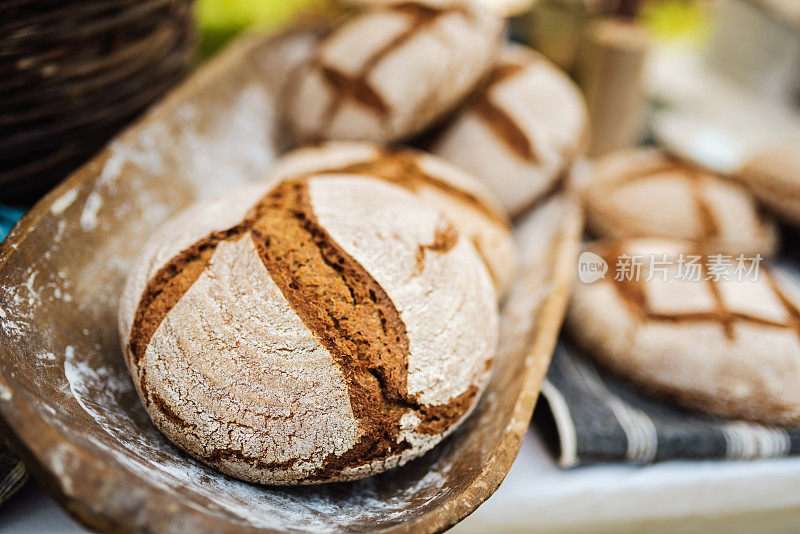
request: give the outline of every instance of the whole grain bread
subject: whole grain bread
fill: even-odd
[[[371,3],[318,44],[311,58],[297,71],[284,96],[285,122],[298,143],[325,140],[368,140],[378,142],[390,142],[408,137],[426,128],[461,102],[476,85],[491,65],[499,45],[503,24],[500,18],[474,0],[408,0]]]
[[[577,283],[566,321],[572,337],[602,364],[646,389],[686,406],[720,416],[749,419],[766,423],[795,426],[800,423],[800,281],[795,273],[744,260],[745,276],[736,275],[738,262],[714,253],[708,255],[690,242],[661,239],[608,240],[588,248],[607,262],[609,270],[604,279],[591,283]],[[638,256],[642,260],[638,280],[629,267]],[[699,279],[689,273],[688,265],[692,262],[699,267]]]
[[[657,149],[637,148],[618,151],[600,158],[593,163],[593,179],[584,192],[588,228],[595,236],[603,238],[665,237],[693,241],[714,252],[734,254],[742,253],[769,256],[775,254],[778,244],[778,231],[773,221],[761,213],[755,200],[746,189],[739,184],[671,157]]]
[[[577,158],[585,152],[589,137],[588,113],[582,93],[566,74],[540,54],[523,45],[509,44],[502,48],[497,61],[481,87],[452,123],[445,128],[433,145],[432,152],[454,163],[482,180],[497,196],[513,216],[518,215],[555,187],[558,181]]]
[[[154,236],[128,280],[120,306],[120,332],[126,359],[138,393],[154,423],[168,438],[191,455],[232,476],[258,483],[295,484],[357,479],[400,465],[432,448],[467,416],[487,381],[498,334],[496,298],[489,274],[472,245],[442,215],[419,202],[412,194],[385,181],[362,176],[342,174],[253,185],[191,208],[173,219]]]
[[[343,173],[372,176],[407,189],[427,204],[440,211],[451,220],[458,230],[470,239],[488,267],[500,298],[506,292],[517,270],[518,260],[509,220],[502,205],[482,183],[467,173],[438,157],[413,149],[389,149],[367,142],[331,142],[298,149],[280,158],[270,175],[270,180],[282,180],[311,175],[334,175]]]

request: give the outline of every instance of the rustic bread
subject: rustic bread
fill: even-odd
[[[566,322],[573,338],[601,363],[654,393],[668,397],[687,407],[718,415],[786,425],[800,425],[800,280],[785,275],[783,271],[761,265],[747,276],[714,279],[717,264],[712,257],[704,257],[697,263],[704,266],[701,281],[681,280],[677,275],[679,254],[698,254],[693,244],[677,240],[640,239],[611,241],[589,248],[608,263],[609,270],[604,279],[591,283],[577,283]],[[615,267],[623,255],[646,255],[639,280],[617,275]],[[653,258],[660,263],[666,253],[670,264],[665,282],[659,271],[650,281],[645,277]],[[748,269],[754,264],[745,262]]]
[[[672,158],[657,149],[636,148],[617,151],[594,161],[592,181],[584,192],[588,229],[594,236],[606,238],[661,237],[682,239],[696,242],[715,252],[734,254],[739,253],[770,255],[775,254],[778,244],[778,235],[776,225],[760,213],[754,199],[741,185]]]
[[[335,175],[343,173],[373,176],[407,189],[449,218],[461,233],[470,239],[487,266],[497,289],[498,296],[502,296],[510,284],[518,265],[517,253],[508,218],[499,202],[485,186],[470,175],[438,157],[412,149],[388,150],[372,143],[343,141],[301,148],[280,158],[271,174],[271,179],[277,180],[309,175]]]
[[[405,138],[424,129],[458,104],[476,85],[489,68],[498,48],[503,25],[502,20],[472,0],[408,0],[370,3],[362,13],[355,15],[318,44],[309,61],[299,69],[285,92],[285,122],[298,143],[323,140],[365,140],[388,142]]]
[[[434,143],[432,151],[475,175],[490,187],[513,216],[517,215],[554,187],[558,179],[574,160],[584,152],[588,141],[588,114],[582,94],[569,77],[537,52],[522,45],[506,45],[486,82],[452,124],[448,126]]]
[[[738,177],[754,194],[764,205],[788,223],[800,229],[800,152],[797,147],[783,147],[762,152],[749,159],[739,172]]]
[[[423,204],[405,190],[376,179],[350,175],[284,180],[270,189],[268,185],[251,186],[187,210],[164,226],[147,245],[141,262],[130,275],[120,305],[120,332],[127,363],[137,390],[154,423],[173,442],[193,456],[230,475],[253,482],[275,484],[317,483],[361,478],[400,465],[432,448],[467,416],[487,382],[498,334],[496,298],[488,272],[468,239],[461,236],[442,215]]]

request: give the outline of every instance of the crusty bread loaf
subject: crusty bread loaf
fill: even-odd
[[[687,261],[701,252],[692,244],[683,241],[654,239],[608,241],[590,248],[610,265],[605,278],[593,283],[577,283],[567,321],[571,335],[598,361],[650,391],[676,401],[685,406],[717,415],[792,426],[800,425],[800,281],[779,270],[762,265],[741,278],[727,267],[730,276],[717,277],[719,261],[712,255],[703,257],[696,263],[703,267],[700,281],[679,275],[681,253]],[[614,268],[622,261],[630,265],[636,255],[643,260],[640,279],[629,277],[631,270]],[[668,272],[665,282],[659,266],[650,280],[648,273],[652,261],[664,262],[663,254],[667,255]],[[744,262],[746,268],[754,267],[752,262]]]
[[[458,104],[476,85],[489,68],[498,48],[503,25],[500,18],[472,0],[396,0],[368,4],[364,11],[348,20],[317,46],[309,61],[299,69],[284,95],[286,124],[298,143],[323,140],[365,140],[388,142],[408,137],[427,127]]]
[[[800,152],[796,146],[786,146],[763,151],[749,159],[738,173],[739,178],[754,194],[761,202],[782,219],[795,227],[800,228]]]
[[[485,186],[472,176],[440,158],[412,149],[390,150],[368,142],[331,142],[299,149],[280,158],[271,174],[271,179],[278,180],[309,175],[334,175],[343,173],[365,175],[376,177],[407,189],[449,218],[460,232],[470,239],[488,267],[499,296],[503,295],[512,281],[518,265],[517,253],[510,227],[510,222],[501,204]]]
[[[778,244],[778,233],[775,224],[761,214],[755,201],[745,188],[738,184],[670,157],[657,149],[636,148],[621,150],[600,158],[593,163],[593,179],[584,192],[588,228],[596,237],[611,238],[662,237],[682,239],[696,242],[715,252],[734,254],[740,253],[774,255]]]
[[[293,484],[357,479],[400,465],[432,448],[467,416],[487,381],[498,333],[496,299],[489,274],[469,240],[460,235],[448,220],[404,190],[377,179],[345,174],[283,181],[272,187],[262,184],[242,189],[189,209],[161,228],[146,247],[141,263],[131,273],[120,304],[120,332],[126,360],[138,392],[154,423],[167,437],[191,455],[233,476],[258,483]]]
[[[490,187],[513,216],[517,215],[554,187],[558,179],[585,150],[589,134],[588,114],[582,94],[569,77],[540,54],[523,45],[505,45],[486,82],[452,124],[448,126],[434,143],[432,151],[475,175]]]

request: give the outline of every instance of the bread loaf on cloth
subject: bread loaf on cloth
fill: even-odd
[[[700,244],[713,252],[733,254],[743,253],[767,256],[775,254],[778,244],[778,232],[775,223],[761,213],[755,200],[746,189],[739,184],[675,159],[657,149],[637,148],[618,151],[595,160],[593,167],[593,179],[584,192],[588,228],[596,237],[607,238],[662,237],[689,240]]]
[[[684,405],[716,415],[793,426],[800,424],[800,280],[786,271],[750,261],[742,262],[743,271],[737,272],[739,261],[715,254],[705,255],[692,244],[683,241],[659,239],[610,240],[590,247],[590,251],[604,259],[609,267],[605,277],[592,283],[577,283],[566,321],[572,337],[602,364],[646,389]],[[630,268],[635,263],[642,264],[637,277]],[[696,274],[687,266],[693,261],[700,269]]]
[[[409,190],[425,203],[442,212],[471,241],[489,269],[499,297],[505,293],[512,281],[518,266],[517,252],[507,214],[494,195],[477,179],[442,159],[418,150],[404,149],[389,150],[371,142],[328,142],[298,149],[280,158],[271,174],[271,179],[279,180],[310,175],[335,175],[343,173],[367,175],[381,179]]]
[[[566,74],[540,54],[525,46],[514,44],[504,47],[485,82],[451,124],[446,127],[433,145],[432,152],[454,163],[482,180],[497,196],[513,217],[518,215],[552,189],[577,158],[584,153],[589,139],[589,120],[585,101],[579,89]]]
[[[390,142],[408,137],[426,128],[461,102],[474,88],[491,66],[499,46],[503,25],[502,19],[474,0],[395,0],[368,4],[363,12],[349,19],[319,43],[305,65],[298,69],[284,94],[285,121],[296,143],[325,140],[369,140],[377,142]]]
[[[358,479],[395,467],[430,450],[466,418],[487,383],[498,334],[498,315],[494,288],[486,268],[471,243],[444,217],[401,188],[371,177],[346,174],[298,179],[247,187],[188,209],[161,228],[146,247],[141,261],[128,278],[120,308],[120,331],[126,360],[137,390],[155,425],[173,442],[194,457],[234,477],[258,483],[297,484]]]

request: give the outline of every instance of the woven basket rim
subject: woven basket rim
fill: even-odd
[[[26,33],[16,37],[15,33],[34,26],[46,25],[45,33],[48,29],[51,36],[58,26],[68,26],[78,22],[77,34],[80,34],[80,25],[91,19],[91,13],[110,13],[110,15],[100,15],[97,19],[109,19],[105,24],[116,25],[129,21],[139,16],[145,16],[155,9],[178,6],[174,0],[94,0],[77,3],[55,9],[47,9],[28,18],[11,16],[5,19],[6,24],[0,24],[0,28],[6,37],[2,40],[26,39],[30,34]],[[120,10],[114,14],[113,10]],[[3,8],[9,9],[8,5]]]
[[[32,143],[42,142],[52,137],[56,138],[66,135],[72,131],[89,125],[100,126],[108,122],[115,122],[122,116],[133,109],[145,107],[147,103],[157,96],[164,86],[169,86],[165,81],[171,79],[173,74],[184,71],[186,64],[185,59],[178,55],[174,55],[159,66],[152,83],[137,83],[125,92],[113,96],[107,106],[92,110],[75,117],[71,116],[66,122],[54,123],[48,123],[46,127],[29,131],[23,131],[16,135],[0,137],[0,152],[19,150]]]
[[[0,80],[0,93],[8,97],[8,93],[18,90],[26,90],[30,84],[43,85],[62,88],[60,92],[78,94],[84,85],[96,85],[96,78],[103,76],[113,79],[108,73],[122,73],[123,78],[126,72],[148,62],[158,61],[172,53],[179,53],[186,39],[188,31],[175,25],[166,25],[155,29],[154,34],[150,34],[104,58],[88,61],[62,62],[57,70],[57,74],[43,78],[34,72],[18,71],[13,74],[8,74],[7,84]],[[0,74],[5,70],[0,67]]]

